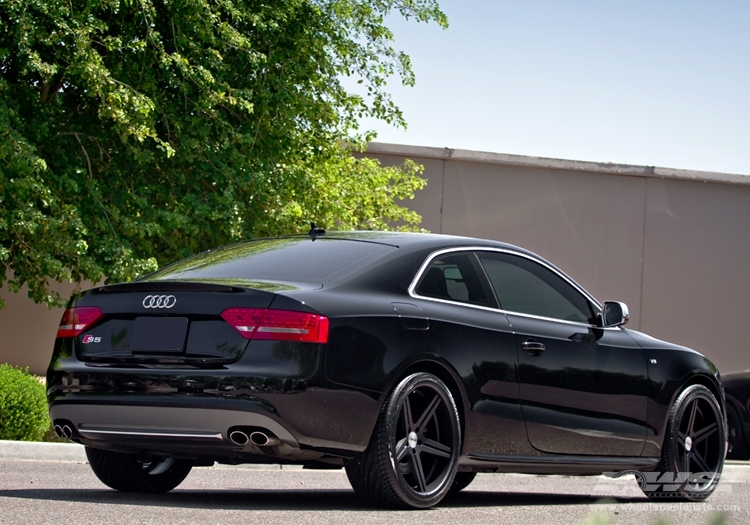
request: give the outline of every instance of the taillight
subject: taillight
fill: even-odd
[[[57,333],[57,338],[65,338],[76,337],[103,316],[101,310],[97,307],[77,307],[73,308],[67,308],[63,313]]]
[[[222,312],[221,316],[236,330],[245,338],[257,340],[270,340],[327,343],[328,337],[329,319],[324,316],[296,311],[250,308],[230,308]]]

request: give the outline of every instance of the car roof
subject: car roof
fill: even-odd
[[[430,253],[453,248],[488,248],[501,249],[525,254],[537,259],[542,259],[532,253],[512,245],[491,240],[449,235],[418,232],[348,231],[334,231],[312,236],[303,234],[251,239],[220,247],[171,264],[143,277],[138,281],[167,280],[180,280],[220,281],[226,284],[230,279],[237,286],[259,286],[263,283],[284,283],[291,286],[290,292],[308,288],[309,283],[319,283],[329,286],[335,283],[355,282],[365,275],[360,271],[387,265],[396,258],[408,263],[402,269],[410,268],[408,278],[409,282],[421,264]],[[257,260],[257,266],[248,265],[246,256],[256,243],[260,243],[259,253],[269,254]],[[277,260],[271,251],[264,249],[270,245],[286,246],[298,253],[288,256],[280,252]],[[372,249],[360,250],[343,247],[344,243],[362,243],[371,245]],[[390,281],[397,277],[389,271],[379,277]],[[333,246],[340,243],[343,252]],[[389,250],[385,251],[377,249],[378,245]],[[281,293],[277,285],[274,291]]]
[[[474,246],[491,247],[515,251],[531,255],[536,255],[527,250],[511,244],[493,240],[453,235],[422,232],[382,231],[358,231],[329,231],[321,238],[363,241],[380,243],[402,248],[426,249],[431,247],[435,249],[465,246]]]

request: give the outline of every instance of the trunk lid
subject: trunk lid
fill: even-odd
[[[72,299],[69,307],[98,307],[101,311],[102,317],[75,337],[75,351],[80,360],[93,363],[151,364],[226,364],[240,359],[249,342],[221,317],[221,313],[228,308],[268,308],[277,296],[272,292],[211,283],[158,281],[122,284],[92,289]]]

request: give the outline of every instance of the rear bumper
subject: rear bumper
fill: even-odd
[[[82,361],[76,354],[72,340],[58,339],[47,375],[47,395],[53,424],[68,424],[75,440],[92,447],[132,453],[173,455],[188,458],[235,462],[301,462],[317,457],[350,457],[366,448],[378,418],[381,399],[379,394],[333,384],[324,376],[324,345],[285,344],[269,341],[254,341],[237,362],[220,365],[190,365],[164,358],[160,363],[98,363]],[[275,437],[273,446],[237,445],[228,436],[239,427],[259,430]]]
[[[221,447],[238,448],[229,438],[230,429],[234,427],[250,427],[264,429],[270,432],[284,443],[295,448],[301,447],[295,437],[281,424],[270,417],[260,413],[200,408],[139,406],[125,405],[109,406],[63,403],[50,408],[51,419],[56,423],[72,423],[75,437],[104,442],[123,441],[132,443],[165,440],[182,440],[195,444],[204,443],[210,447]]]
[[[161,396],[89,396],[71,395],[50,404],[50,414],[53,424],[72,428],[73,439],[91,447],[147,455],[154,454],[237,463],[270,462],[304,463],[325,457],[352,457],[367,446],[377,412],[377,402],[362,394],[345,390],[310,389],[292,394],[264,394],[275,402],[184,396],[169,398]],[[259,446],[251,442],[240,445],[230,439],[231,433],[237,429],[249,435],[253,432],[261,432],[273,438],[271,446]]]
[[[298,441],[281,422],[271,416],[257,412],[208,408],[165,406],[122,405],[78,403],[57,403],[50,408],[50,415],[54,425],[69,426],[73,431],[73,439],[91,447],[145,455],[164,455],[238,463],[268,460],[308,461],[323,457],[323,454],[312,451],[303,452]],[[274,438],[273,446],[259,447],[251,442],[241,445],[234,443],[229,436],[233,430],[241,430],[247,433],[261,431]]]

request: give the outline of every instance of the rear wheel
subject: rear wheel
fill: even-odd
[[[390,395],[383,408],[373,437],[369,446],[361,455],[347,463],[346,472],[355,491],[371,503],[379,506],[395,508],[428,508],[442,500],[452,487],[459,456],[461,439],[458,414],[454,400],[448,388],[436,376],[425,373],[418,373],[409,376],[400,382]]]
[[[171,458],[154,458],[149,462],[139,461],[135,455],[102,450],[86,447],[86,454],[92,469],[101,482],[114,489],[126,492],[161,493],[170,491],[181,483],[189,473],[192,467],[188,461]]]
[[[701,385],[693,385],[688,387],[680,394],[671,410],[662,448],[662,459],[658,470],[660,477],[642,487],[649,498],[691,501],[702,501],[709,497],[716,487],[722,473],[725,450],[725,435],[724,418],[719,404],[710,390]]]

